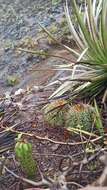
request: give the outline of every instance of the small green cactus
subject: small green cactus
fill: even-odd
[[[7,86],[14,86],[18,84],[19,82],[19,80],[17,76],[8,76],[6,80]]]
[[[93,107],[89,105],[85,104],[78,104],[76,105],[75,105],[71,107],[66,115],[66,122],[65,127],[68,128],[72,127],[73,128],[80,126],[82,126],[82,129],[88,131],[90,131],[93,123],[94,121],[95,115],[95,111]]]
[[[35,177],[36,171],[36,163],[34,159],[33,160],[32,151],[32,144],[27,142],[28,141],[23,140],[25,141],[20,141],[20,140],[16,143],[15,147],[15,151],[16,157],[20,163],[21,167],[29,179],[33,179]]]
[[[55,101],[45,106],[43,110],[44,114],[44,118],[46,122],[50,124],[52,126],[60,126],[64,125],[65,121],[65,120],[64,116],[65,118],[66,109],[67,107],[65,106],[66,102],[65,100],[59,100]]]

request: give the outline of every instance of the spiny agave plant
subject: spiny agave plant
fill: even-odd
[[[62,78],[63,84],[52,94],[50,98],[56,98],[61,97],[61,96],[66,94],[67,95],[69,94],[71,99],[72,99],[78,96],[91,97],[95,97],[99,95],[101,93],[105,92],[107,88],[107,0],[84,0],[80,7],[78,7],[76,0],[72,0],[72,9],[77,21],[76,23],[73,23],[72,17],[69,10],[67,0],[66,2],[65,11],[68,24],[72,35],[78,47],[79,52],[78,50],[77,52],[71,49],[69,49],[76,57],[77,58],[77,62],[76,63],[72,63],[68,65],[64,65],[56,66],[60,69],[66,69],[71,70],[71,74],[64,80],[64,78]]]

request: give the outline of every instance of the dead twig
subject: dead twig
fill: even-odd
[[[74,63],[71,65],[73,66],[75,62],[76,64],[76,62],[72,60],[65,57],[63,57],[59,55],[54,55],[49,53],[37,51],[30,50],[21,48],[16,49],[23,52],[34,54],[32,55],[37,55],[35,54],[42,56],[43,55],[49,57],[54,57],[59,58],[65,60],[69,62],[70,62]],[[48,69],[43,69],[46,70]],[[49,69],[52,70],[54,69]],[[40,68],[40,70],[41,70],[41,69]]]
[[[43,178],[40,182],[35,182],[33,181],[18,175],[9,169],[5,166],[4,165],[4,169],[10,174],[16,178],[22,181],[32,185],[35,186],[41,186],[46,185],[50,186],[51,185],[48,181]]]
[[[47,137],[43,137],[30,133],[23,132],[21,131],[15,130],[11,127],[7,128],[3,127],[1,128],[5,128],[5,131],[10,131],[15,133],[20,134],[27,136],[33,137],[39,140],[49,141],[50,142],[56,144],[64,145],[68,145],[72,146],[77,145],[86,144],[87,142],[88,141],[78,142],[73,143],[71,142],[66,142],[58,141],[51,139]],[[91,140],[90,139],[90,143],[96,142],[102,139],[104,137],[101,136],[99,136],[95,138]]]

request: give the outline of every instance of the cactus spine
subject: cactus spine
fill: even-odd
[[[47,122],[52,126],[60,126],[64,125],[65,121],[65,119],[64,119],[67,107],[66,103],[68,103],[64,100],[57,100],[45,106],[43,110],[44,116],[45,121]]]
[[[78,104],[73,106],[69,109],[69,110],[66,116],[66,122],[65,126],[66,128],[70,127],[74,128],[72,127],[77,127],[78,125],[82,127],[82,129],[89,131],[91,130],[92,125],[94,121],[95,115],[95,111],[93,107],[89,105],[85,104]]]

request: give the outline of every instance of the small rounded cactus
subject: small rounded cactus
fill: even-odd
[[[16,157],[20,163],[22,169],[25,173],[27,176],[27,177],[31,179],[35,177],[36,172],[36,168],[37,166],[35,160],[33,159],[32,152],[32,144],[27,142],[28,141],[18,141],[15,146],[15,151]]]
[[[64,100],[57,100],[47,105],[43,108],[44,117],[45,121],[51,125],[52,126],[60,126],[64,125],[65,121],[65,115],[67,108],[67,104],[66,106],[67,102]]]
[[[66,122],[65,127],[68,128],[72,127],[73,128],[80,126],[81,126],[83,130],[85,130],[90,131],[93,123],[94,121],[95,115],[95,111],[93,107],[89,105],[85,104],[77,104],[73,106],[71,106],[71,107],[66,115]]]

